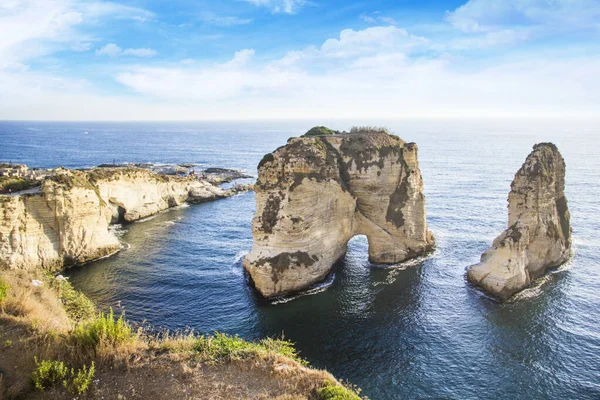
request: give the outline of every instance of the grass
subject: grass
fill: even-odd
[[[92,350],[95,354],[100,347],[110,347],[114,348],[122,344],[126,344],[135,340],[136,336],[128,322],[125,321],[124,315],[120,315],[116,320],[112,307],[108,314],[100,312],[97,317],[92,320],[81,323],[74,329],[70,336],[75,345],[80,348]]]
[[[384,127],[366,126],[353,126],[350,130],[350,134],[354,134],[377,133],[384,133],[389,134],[389,130],[388,129]]]
[[[7,296],[10,287],[1,277],[0,280],[0,303],[4,302],[3,301]]]
[[[53,360],[45,360],[38,362],[36,357],[36,368],[32,375],[32,381],[35,388],[40,391],[43,391],[61,384],[66,389],[71,393],[77,395],[85,393],[88,389],[93,380],[95,372],[95,365],[93,361],[89,369],[85,364],[81,369],[68,368],[65,362]]]
[[[36,183],[27,179],[10,177],[0,177],[0,192],[6,193],[10,191],[15,192],[28,189],[36,185]]]
[[[286,394],[281,399],[358,399],[350,396],[354,392],[341,386],[329,373],[307,367],[307,362],[301,359],[291,341],[268,338],[254,342],[222,333],[200,336],[190,331],[158,334],[133,328],[122,315],[117,315],[111,310],[107,313],[95,313],[91,301],[77,291],[66,281],[58,281],[50,274],[9,271],[0,271],[0,283],[6,288],[0,311],[0,335],[4,344],[0,343],[0,370],[9,368],[15,372],[8,377],[4,376],[0,385],[0,398],[38,398],[59,399],[77,396],[88,391],[92,396],[111,398],[134,387],[137,395],[152,398],[152,393],[169,393],[174,399],[182,396],[181,388],[194,388],[192,393],[198,395],[223,389],[227,398],[230,388],[235,387],[237,398],[249,398],[252,391],[248,385],[258,385],[273,393]],[[45,282],[42,286],[31,286],[32,278]],[[95,375],[101,384],[92,385]]]
[[[206,360],[211,361],[227,361],[246,358],[261,354],[274,353],[291,359],[302,364],[307,364],[306,361],[302,360],[291,342],[283,340],[268,338],[262,340],[258,342],[249,342],[244,340],[237,336],[232,336],[221,333],[216,333],[212,336],[201,336],[196,339],[192,348],[197,352]]]
[[[361,397],[354,391],[350,389],[343,386],[337,385],[327,385],[317,391],[317,395],[319,400],[361,400]]]
[[[71,283],[67,280],[57,280],[52,273],[47,273],[44,280],[49,286],[57,292],[59,298],[62,303],[65,310],[70,318],[75,322],[79,322],[92,319],[96,313],[96,309],[92,301],[82,293],[74,289]]]

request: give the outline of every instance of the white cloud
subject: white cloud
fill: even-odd
[[[129,55],[137,57],[152,57],[158,54],[159,53],[155,50],[150,48],[130,48],[123,51],[121,55]]]
[[[149,21],[155,18],[154,13],[144,9],[124,5],[112,2],[100,1],[82,1],[74,4],[74,8],[78,9],[85,15],[96,18],[100,18],[108,16],[120,19],[128,19],[140,21]]]
[[[563,30],[577,30],[588,29],[595,26],[600,18],[600,3],[596,0],[470,0],[452,12],[448,12],[446,18],[455,27],[465,32],[485,32],[503,30],[509,27],[536,27],[557,32]]]
[[[370,24],[375,24],[379,22],[389,25],[397,25],[397,21],[393,18],[386,16],[381,15],[380,11],[376,11],[372,13],[363,13],[359,15],[359,18],[365,22],[369,23]]]
[[[321,46],[320,53],[328,57],[343,58],[360,56],[384,51],[388,52],[393,51],[399,51],[410,52],[413,48],[426,45],[428,42],[427,38],[411,35],[404,29],[391,26],[388,27],[373,27],[360,31],[355,31],[351,29],[346,29],[341,31],[339,39],[329,39]]]
[[[375,26],[362,30],[345,29],[337,36],[305,48],[293,49],[282,56],[270,57],[265,53],[258,57],[253,49],[244,49],[232,54],[229,61],[217,63],[190,59],[159,62],[111,65],[105,72],[129,91],[127,95],[105,95],[92,83],[55,72],[42,73],[27,65],[28,60],[59,50],[87,51],[93,41],[81,34],[81,24],[106,18],[152,19],[154,14],[112,3],[86,3],[67,0],[0,0],[0,119],[138,119],[294,118],[328,116],[340,118],[459,115],[593,115],[600,106],[599,56],[589,51],[587,55],[569,56],[560,49],[543,48],[512,53],[501,50],[487,53],[489,58],[476,58],[459,52],[533,40],[561,16],[549,15],[546,9],[536,11],[534,0],[471,1],[446,16],[451,24],[443,24],[453,34],[421,37],[395,26]],[[581,14],[583,5],[594,5],[583,0],[553,0],[554,13],[562,13],[564,17],[558,25],[561,31],[584,28],[592,19]],[[148,57],[158,54],[152,48],[123,49],[115,43],[109,43],[96,50],[98,55],[117,57],[128,56]],[[252,0],[257,5],[268,7],[273,12],[295,12],[294,3],[268,0]],[[380,12],[366,15],[381,22]],[[566,3],[576,6],[566,11]],[[593,6],[588,12],[596,16]],[[597,19],[593,28],[598,33]]]
[[[220,16],[212,14],[206,14],[201,17],[202,21],[208,24],[223,27],[227,27],[234,26],[243,25],[251,23],[254,20],[250,18],[246,19],[233,16]]]
[[[79,27],[96,23],[99,18],[114,18],[149,19],[154,15],[150,12],[139,8],[125,6],[110,2],[71,0],[0,0],[0,69],[16,63],[25,63],[29,60],[60,50],[87,51],[90,47],[90,38],[81,32]]]
[[[411,51],[429,48],[430,42],[393,27],[380,27],[356,31],[343,31],[338,39],[329,39],[321,46],[288,52],[284,57],[263,63],[252,62],[254,50],[237,51],[230,62],[198,66],[133,67],[116,75],[117,81],[142,96],[166,104],[194,105],[212,110],[209,118],[287,117],[292,118],[335,115],[340,118],[384,116],[465,115],[489,116],[498,115],[563,115],[572,111],[591,114],[600,103],[600,83],[596,78],[596,71],[600,66],[600,57],[584,57],[566,60],[535,54],[528,60],[509,59],[485,65],[478,65],[462,58],[445,55],[424,58],[411,56]]]
[[[374,24],[378,21],[375,18],[365,13],[363,13],[359,15],[359,18],[365,22],[373,24]]]
[[[76,52],[84,52],[90,50],[92,43],[88,42],[76,42],[72,44],[71,49]]]
[[[110,44],[107,44],[101,48],[96,50],[96,55],[106,55],[110,57],[116,57],[122,54],[123,50],[117,45],[113,43],[108,43]]]
[[[272,12],[276,14],[279,13],[293,14],[304,5],[308,4],[308,0],[241,0],[255,5],[256,6],[261,6],[270,8]]]
[[[110,43],[96,50],[96,55],[105,55],[111,57],[127,56],[144,57],[152,57],[158,54],[156,50],[149,48],[129,48],[124,50],[120,47],[114,43]]]

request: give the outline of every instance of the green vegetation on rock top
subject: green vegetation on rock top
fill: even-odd
[[[324,126],[318,126],[311,128],[309,131],[304,134],[304,136],[315,136],[328,135],[332,135],[336,134],[336,131]]]

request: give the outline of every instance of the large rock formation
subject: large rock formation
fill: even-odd
[[[559,266],[569,259],[571,252],[571,236],[570,217],[564,192],[565,178],[565,163],[556,146],[550,142],[534,145],[534,149],[515,176],[508,199],[509,205],[508,228],[494,241],[492,247],[483,253],[480,263],[469,267],[467,275],[469,280],[503,301],[515,293],[527,287],[535,279],[543,275],[548,268]]]
[[[38,268],[59,269],[63,266],[86,262],[112,253],[120,248],[119,240],[108,229],[110,223],[135,221],[187,201],[192,202],[205,201],[228,196],[232,194],[213,185],[190,178],[170,177],[159,175],[143,169],[96,169],[89,171],[66,171],[44,181],[39,193],[17,196],[0,196],[0,269],[34,269]]]
[[[330,272],[335,262],[345,255],[348,241],[355,235],[365,234],[369,243],[369,257],[372,263],[398,263],[421,254],[433,248],[433,238],[427,228],[422,181],[417,159],[417,146],[383,132],[355,132],[357,133],[291,138],[287,145],[264,157],[258,168],[259,176],[255,186],[256,198],[256,212],[253,222],[254,249],[244,258],[244,266],[251,276],[256,287],[266,298],[300,290],[325,278]]]

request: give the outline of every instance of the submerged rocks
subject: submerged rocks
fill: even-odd
[[[432,250],[433,238],[427,228],[422,180],[418,165],[416,143],[407,143],[383,131],[370,130],[363,132],[356,130],[352,133],[291,138],[287,145],[265,156],[258,166],[259,177],[255,186],[257,208],[253,223],[254,247],[244,260],[244,266],[251,276],[256,287],[264,297],[270,297],[300,290],[324,279],[330,272],[335,262],[345,255],[348,241],[356,235],[365,234],[369,242],[369,259],[375,263],[398,263]]]
[[[565,163],[556,146],[550,143],[542,143],[534,146],[533,150],[515,176],[508,199],[509,203],[508,229],[495,239],[491,248],[483,253],[480,263],[469,267],[467,274],[469,280],[503,301],[515,293],[527,287],[535,279],[543,275],[548,268],[559,266],[569,259],[571,252],[571,237],[570,216],[564,191],[565,181]]]

